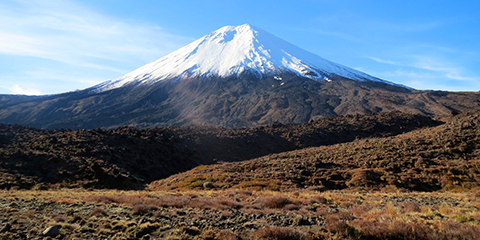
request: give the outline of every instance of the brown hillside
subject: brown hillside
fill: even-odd
[[[211,164],[217,161],[232,161],[245,160],[274,153],[278,153],[311,146],[317,146],[352,141],[358,138],[389,136],[428,126],[440,124],[427,117],[417,115],[396,113],[383,113],[366,115],[351,115],[318,120],[307,124],[275,124],[271,126],[251,129],[220,129],[208,127],[188,127],[151,129],[121,128],[113,130],[81,130],[71,131],[63,130],[49,131],[22,127],[15,125],[0,125],[0,165],[1,189],[14,187],[29,188],[36,186],[115,188],[143,188],[144,184],[182,172],[203,164]]]
[[[209,187],[222,188],[266,189],[278,190],[301,188],[310,188],[319,190],[355,188],[378,189],[383,188],[431,191],[446,189],[464,188],[468,189],[480,187],[480,112],[476,111],[447,118],[447,123],[436,127],[422,129],[392,137],[358,140],[348,143],[310,148],[266,156],[248,161],[232,163],[225,163],[209,166],[203,166],[150,184],[149,189],[190,189],[203,186],[208,181]]]

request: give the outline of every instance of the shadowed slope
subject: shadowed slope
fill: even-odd
[[[113,130],[81,130],[73,131],[59,130],[53,131],[32,129],[13,125],[0,125],[0,170],[2,175],[1,188],[17,186],[28,188],[38,184],[62,186],[76,186],[106,188],[142,188],[144,184],[177,173],[188,170],[202,164],[211,164],[217,161],[238,161],[310,146],[316,146],[351,141],[357,138],[389,136],[409,131],[417,128],[439,124],[429,118],[421,116],[396,113],[387,114],[355,115],[323,119],[306,124],[293,124],[285,125],[277,124],[273,126],[251,129],[220,129],[208,127],[188,127],[153,129],[120,128]]]
[[[470,188],[480,187],[480,162],[478,157],[480,153],[480,111],[458,115],[447,119],[447,123],[440,126],[417,130],[393,137],[365,139],[343,144],[310,148],[277,154],[242,162],[205,166],[152,183],[149,189],[162,189],[191,188],[193,183],[201,181],[209,181],[214,182],[214,186],[221,188],[274,189],[273,190],[302,188],[327,189],[340,189],[356,187],[379,189],[380,188],[403,188],[412,190],[433,191],[441,189]]]

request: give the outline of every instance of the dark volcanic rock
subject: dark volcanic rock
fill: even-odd
[[[59,233],[60,227],[61,226],[55,225],[53,226],[51,226],[44,230],[42,233],[44,236],[54,237],[58,235],[60,232]]]

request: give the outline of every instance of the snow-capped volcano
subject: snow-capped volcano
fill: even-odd
[[[398,111],[410,113],[432,115],[445,115],[479,108],[480,94],[450,93],[415,90],[370,76],[364,73],[329,61],[295,46],[264,31],[247,25],[227,26],[213,32],[170,54],[121,77],[86,89],[59,94],[33,97],[10,95],[0,96],[0,123],[10,123],[42,128],[71,129],[115,128],[123,126],[132,126],[142,128],[199,125],[232,128],[257,127],[277,123],[303,123],[327,117],[351,114]]]
[[[333,75],[337,75],[355,80],[365,81],[366,80],[390,83],[353,69],[329,61],[285,41],[261,29],[245,24],[238,26],[225,26],[159,59],[141,67],[119,78],[95,86],[96,91],[104,91],[120,87],[132,83],[137,84],[152,83],[167,79],[187,77],[226,77],[239,74],[245,71],[250,71],[259,76],[280,74],[285,71],[316,80],[323,80]]]

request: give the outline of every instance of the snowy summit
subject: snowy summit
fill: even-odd
[[[390,83],[353,69],[329,61],[285,41],[265,31],[247,24],[237,26],[225,26],[159,59],[141,67],[119,78],[95,86],[97,91],[104,91],[120,87],[129,84],[149,84],[168,79],[175,79],[187,77],[225,77],[239,74],[245,71],[250,71],[259,76],[270,75],[276,76],[286,71],[315,80],[328,80],[330,76],[337,75],[355,80],[366,81],[378,81]]]

